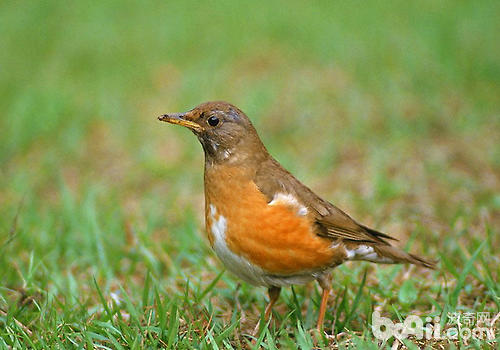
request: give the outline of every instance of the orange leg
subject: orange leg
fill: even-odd
[[[267,306],[266,307],[264,315],[264,319],[266,322],[269,318],[271,314],[273,305],[274,305],[279,297],[281,289],[281,287],[280,287],[273,286],[268,289],[269,298],[269,302]],[[256,336],[259,330],[260,326],[260,319],[254,330],[253,335]]]
[[[322,288],[322,297],[320,306],[318,319],[317,324],[317,331],[321,331],[323,327],[324,318],[326,310],[329,294],[331,290],[331,275],[327,274],[329,275],[324,275],[320,278],[317,279],[319,283]]]
[[[322,330],[327,303],[330,290],[330,288],[326,289],[323,289],[321,302],[318,319],[317,324],[317,330],[320,331]]]
[[[264,318],[267,321],[271,313],[272,309],[272,308],[279,297],[281,289],[281,287],[277,287],[273,286],[268,289],[269,299],[270,299],[268,305],[266,306]]]

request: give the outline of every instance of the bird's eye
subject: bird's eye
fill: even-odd
[[[219,124],[219,120],[216,116],[212,116],[208,118],[208,121],[207,119],[209,125],[214,127],[218,125]]]

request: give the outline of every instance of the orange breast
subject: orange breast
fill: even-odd
[[[332,241],[318,236],[313,232],[312,220],[308,215],[300,216],[289,207],[283,204],[269,206],[267,199],[259,190],[255,184],[241,169],[227,166],[219,166],[215,169],[205,169],[206,227],[210,243],[214,244],[214,238],[211,231],[212,221],[210,213],[210,205],[215,207],[218,215],[222,215],[226,219],[227,227],[225,235],[228,248],[234,253],[245,258],[252,263],[272,274],[291,274],[325,268],[341,258],[338,251],[330,248]]]

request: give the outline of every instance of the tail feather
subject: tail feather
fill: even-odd
[[[413,254],[405,252],[399,248],[392,246],[378,245],[373,247],[375,251],[382,259],[387,260],[391,260],[391,263],[409,263],[424,267],[431,269],[436,269],[437,261],[428,260]]]

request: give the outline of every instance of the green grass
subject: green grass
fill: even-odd
[[[448,328],[447,312],[490,312],[492,316],[500,312],[499,262],[500,192],[500,47],[498,43],[500,5],[499,1],[389,1],[344,2],[212,1],[99,2],[17,1],[0,4],[0,247],[0,348],[241,348],[261,346],[265,349],[327,347],[389,348],[393,341],[376,345],[371,329],[371,313],[375,308],[394,321],[410,314],[441,317],[442,328]],[[195,138],[185,130],[156,122],[157,114],[188,110],[203,100],[225,99],[241,107],[253,120],[270,152],[287,168],[324,197],[344,209],[360,221],[398,237],[411,251],[440,260],[439,271],[428,271],[406,266],[376,266],[365,263],[349,263],[334,270],[333,294],[326,315],[326,333],[344,334],[337,340],[312,334],[321,293],[315,285],[289,287],[283,292],[270,323],[253,346],[248,336],[265,308],[265,290],[243,284],[224,270],[209,248],[203,232],[202,151]],[[475,348],[499,346],[497,342],[456,341],[454,345]],[[412,339],[407,347],[449,345],[446,341],[422,343]]]

